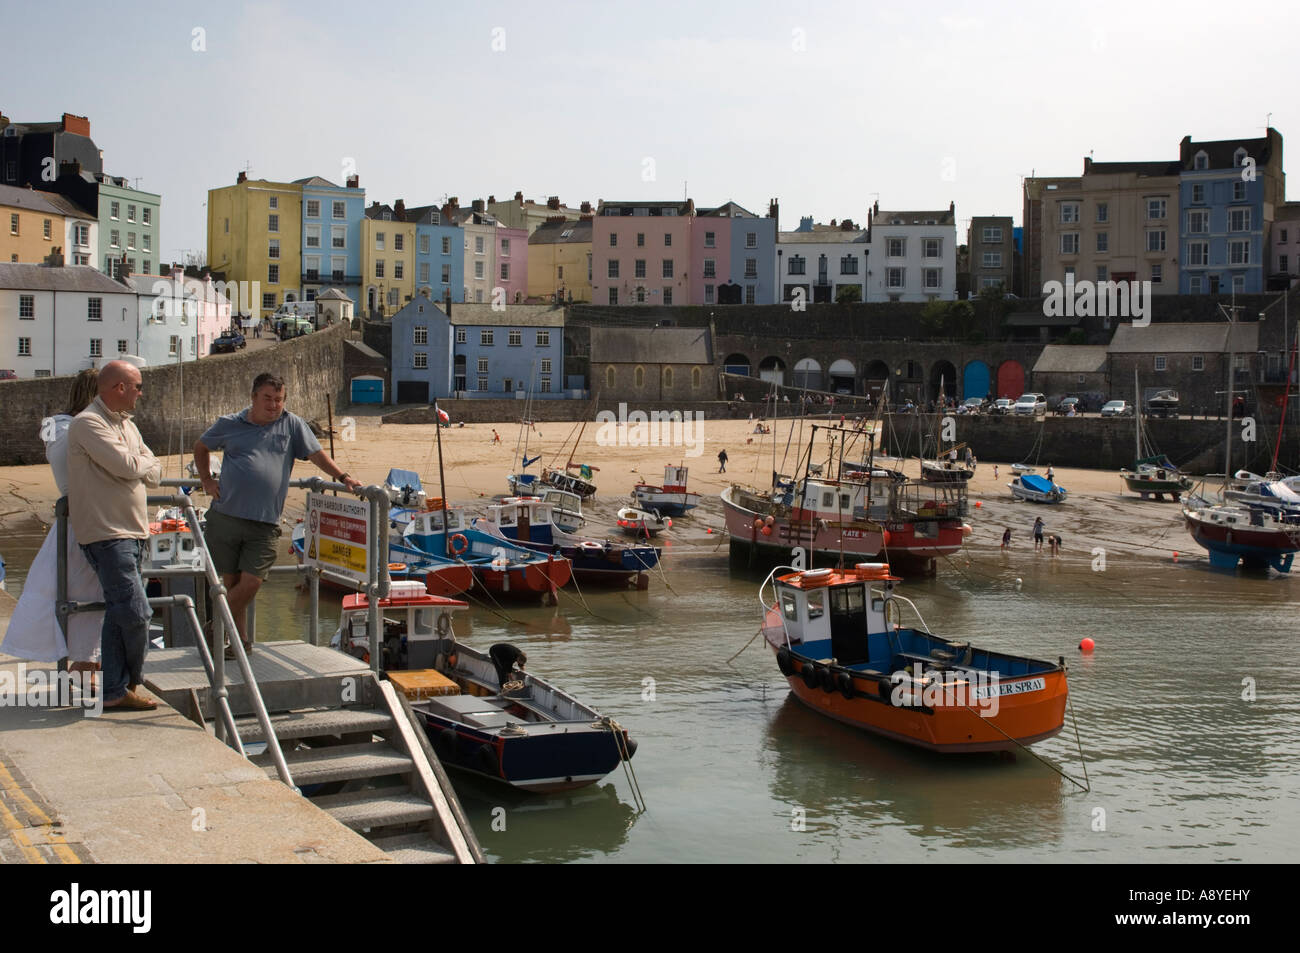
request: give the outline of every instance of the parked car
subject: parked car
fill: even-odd
[[[1082,403],[1080,399],[1076,397],[1068,397],[1059,402],[1055,410],[1055,414],[1064,416],[1068,416],[1073,409],[1075,414],[1082,413]]]
[[[957,409],[957,414],[978,414],[982,412],[985,402],[985,398],[972,397],[964,401]]]
[[[14,369],[0,369],[0,380],[13,380],[19,378]]]
[[[310,319],[299,317],[289,317],[278,320],[275,324],[277,336],[282,340],[298,337],[311,333],[314,329]]]
[[[1036,392],[1027,392],[1018,398],[1014,406],[1014,414],[1019,415],[1045,415],[1047,407],[1046,398],[1044,394]]]
[[[1179,399],[1177,392],[1171,389],[1160,391],[1148,399],[1146,405],[1149,417],[1178,417]]]
[[[1008,398],[998,398],[990,407],[988,413],[996,415],[1007,415],[1011,413],[1015,402]]]
[[[215,339],[210,349],[210,353],[230,353],[246,347],[246,339],[241,332],[234,330],[228,330]]]
[[[1133,405],[1123,400],[1112,400],[1103,405],[1100,412],[1103,417],[1118,416],[1129,416],[1133,415],[1134,411]]]

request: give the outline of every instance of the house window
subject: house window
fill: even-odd
[[[704,246],[707,248],[712,248],[716,247],[715,240],[715,233],[707,230],[704,237]]]
[[[346,259],[341,257],[331,257],[331,279],[336,282],[344,282],[346,263]]]
[[[806,267],[806,259],[798,255],[793,255],[788,261],[788,275],[804,275]]]
[[[331,232],[332,248],[338,249],[342,249],[346,248],[346,226],[331,226]]]
[[[662,377],[664,388],[671,388],[673,385],[673,372],[671,367],[664,367]]]
[[[276,294],[269,292],[262,294],[262,306],[263,310],[275,311],[276,306]]]
[[[332,201],[332,219],[342,219],[346,218],[346,202],[339,200]]]
[[[308,199],[306,202],[306,217],[311,218],[320,218],[320,201],[317,199]]]
[[[1108,212],[1108,202],[1098,202],[1096,206],[1096,223],[1108,223],[1109,219]]]
[[[551,393],[551,377],[542,377],[540,380],[540,393]]]
[[[1151,280],[1153,284],[1160,284],[1162,281],[1162,263],[1153,263],[1151,266]]]
[[[1060,237],[1061,241],[1061,255],[1077,255],[1079,252],[1079,233],[1062,233]]]
[[[905,239],[901,238],[887,238],[887,255],[890,257],[905,257]]]
[[[32,352],[31,341],[31,337],[18,337],[18,348],[17,352],[18,356],[31,356]]]
[[[550,347],[549,330],[537,330],[536,333],[535,346],[540,347]]]
[[[1246,200],[1246,183],[1242,181],[1235,181],[1233,184],[1233,201],[1237,202]]]
[[[1244,293],[1245,280],[1244,276],[1236,275],[1232,279],[1232,289],[1233,293]]]
[[[120,234],[119,230],[114,229],[110,231],[110,247],[115,248],[120,248]]]
[[[18,213],[11,213],[10,218],[10,234],[14,236],[19,235],[19,217]],[[116,231],[112,234],[116,235]]]
[[[636,238],[636,243],[637,247],[643,247],[645,244],[645,233],[637,233]]]
[[[1146,200],[1148,220],[1156,220],[1165,218],[1167,207],[1167,199],[1160,197],[1156,198],[1149,198]]]
[[[94,358],[98,357],[102,357],[103,353],[102,343],[102,339],[90,339],[90,357]]]
[[[428,254],[430,249],[429,235],[423,234],[418,237],[418,246],[419,254]]]
[[[670,247],[672,244],[672,233],[665,233],[664,238],[664,243],[665,247]]]
[[[1205,201],[1205,184],[1193,184],[1191,190],[1191,201],[1194,203],[1201,203]]]
[[[666,279],[672,279],[674,276],[674,261],[671,259],[664,259],[662,262],[662,277]]]
[[[1205,234],[1209,232],[1209,210],[1189,210],[1187,216],[1187,229],[1190,234]]]
[[[1192,276],[1189,281],[1189,293],[1194,294],[1201,294],[1203,285],[1201,276]]]
[[[485,239],[483,235],[475,236],[475,253],[480,255],[485,253]]]
[[[757,278],[757,258],[745,258],[744,278]],[[854,266],[856,267],[856,259],[853,259]]]
[[[635,387],[640,388],[644,386],[644,381],[645,375],[643,367],[639,366],[635,368],[634,377]]]
[[[1002,231],[1001,227],[995,227],[989,226],[982,228],[982,241],[987,244],[994,243],[1002,243]]]
[[[477,358],[477,374],[485,374],[489,373],[489,358]]]
[[[745,292],[745,303],[748,305],[752,305],[756,303],[756,286],[747,284]]]
[[[414,369],[427,369],[428,365],[427,352],[423,351],[415,351],[413,354],[413,365]]]
[[[394,250],[399,251],[404,251],[404,235],[401,233],[395,233],[394,238]]]
[[[494,329],[481,329],[480,334],[480,346],[494,346]]]
[[[474,270],[474,278],[480,280],[485,277],[485,262],[478,260],[474,262],[475,267]],[[481,295],[481,289],[477,293]]]
[[[941,286],[941,269],[923,269],[924,281],[924,288],[928,290],[938,290]]]
[[[606,370],[606,387],[610,389],[614,388],[616,381],[616,372],[614,367],[610,366]]]
[[[413,345],[419,346],[428,344],[428,330],[427,326],[417,325],[413,327]]]
[[[268,231],[274,233],[278,233],[279,229],[279,218],[278,214],[268,214]]]
[[[127,232],[127,250],[135,250],[136,246],[136,232]]]
[[[518,329],[510,329],[508,332],[508,346],[513,347],[517,347],[522,346],[522,331]]]
[[[715,259],[707,258],[703,260],[703,278],[716,278],[716,266]]]
[[[117,339],[117,351],[119,354],[123,354],[127,353],[128,345],[128,340],[124,339]]]
[[[1194,242],[1188,242],[1188,266],[1203,267],[1208,265],[1208,242]]]
[[[1079,203],[1075,202],[1064,202],[1060,204],[1060,218],[1059,220],[1061,224],[1073,224],[1079,222]]]
[[[609,260],[607,264],[607,277],[616,279],[619,278],[619,260]]]
[[[933,259],[941,257],[941,252],[942,240],[935,238],[923,239],[923,257]]]
[[[375,235],[375,250],[385,250],[386,242],[386,233],[382,232],[377,232]]]
[[[127,209],[127,221],[133,224],[136,220],[136,206],[133,204],[128,204]],[[276,208],[274,197],[272,200],[271,208]]]
[[[617,233],[610,233],[609,238],[609,247],[617,247],[617,237],[618,239]]]
[[[449,286],[451,278],[451,265],[441,265],[441,283]]]
[[[887,288],[904,288],[905,269],[901,268],[887,268]]]
[[[643,259],[636,259],[634,262],[634,277],[639,278],[646,278],[646,261]]]
[[[485,376],[481,376],[477,378],[477,390],[480,392],[486,392],[488,389],[488,378]]]
[[[29,320],[34,320],[34,295],[20,295],[19,300],[19,315],[20,319]]]
[[[1229,210],[1229,214],[1228,219],[1230,232],[1248,232],[1251,228],[1251,208],[1234,208]]]
[[[1149,252],[1161,252],[1166,250],[1166,234],[1164,229],[1156,229],[1146,231],[1146,250]]]
[[[304,268],[307,280],[312,281],[319,280],[320,258],[313,256],[306,256],[303,260]]]
[[[280,259],[280,243],[278,239],[270,239],[268,245],[268,258],[273,259]]]
[[[450,237],[444,236],[441,240],[441,253],[445,255],[450,254],[451,248],[451,242]]]
[[[692,369],[692,388],[698,390],[701,385],[701,379],[702,377],[700,368],[696,367]]]
[[[456,343],[463,344],[467,342],[467,330],[463,327],[457,327],[455,337]]]
[[[278,210],[278,196],[269,196],[269,208],[273,210]],[[134,220],[134,206],[128,206],[128,214],[129,220]]]
[[[268,283],[274,285],[279,284],[280,273],[279,271],[280,267],[278,264],[268,264]]]
[[[52,226],[51,220],[47,218],[43,220],[43,235],[44,239],[48,240],[51,238]]]
[[[1002,264],[1002,257],[1000,252],[984,252],[982,255],[982,267],[987,268],[1000,268]]]
[[[757,248],[757,233],[753,232],[747,232],[746,235],[745,247],[748,249]]]
[[[1278,272],[1286,273],[1288,269],[1288,255],[1279,255],[1279,261]]]
[[[376,260],[375,265],[375,278],[380,279],[385,277],[385,264],[384,260]]]
[[[714,304],[714,285],[708,284],[704,286],[704,304]]]
[[[110,202],[110,218],[113,220],[119,220],[120,214],[120,203],[116,201]]]
[[[399,260],[394,263],[394,279],[403,279],[404,275],[404,261]]]
[[[427,262],[421,262],[419,265],[418,281],[422,284],[428,285],[430,278],[430,264]]]
[[[1162,355],[1156,355],[1154,358],[1154,370],[1159,371],[1165,371],[1167,362],[1166,356]]]
[[[663,306],[671,306],[673,303],[673,289],[670,287],[666,287],[662,289]]]
[[[539,360],[539,373],[543,375],[550,375],[552,372],[552,360],[548,358]]]
[[[180,340],[179,336],[173,335],[169,337],[169,356],[177,356],[180,348]]]
[[[1096,270],[1097,274],[1097,282],[1104,282],[1108,280],[1108,270],[1107,266],[1099,265]]]
[[[618,305],[619,302],[618,297],[618,288],[608,288],[608,303],[611,305]]]
[[[1193,371],[1204,371],[1204,357],[1201,355],[1194,355],[1192,358],[1192,362],[1191,366]]]
[[[1229,264],[1234,265],[1245,265],[1250,264],[1250,241],[1246,239],[1229,240]]]
[[[387,302],[390,307],[396,307],[398,303],[399,293],[397,287],[393,287],[387,290]]]
[[[102,321],[103,309],[103,299],[99,297],[92,297],[87,300],[88,307],[87,318],[90,321]]]

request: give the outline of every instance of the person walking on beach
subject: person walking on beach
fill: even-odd
[[[1041,517],[1037,517],[1034,524],[1033,529],[1035,548],[1035,552],[1041,552],[1043,547],[1044,535],[1044,523]]]
[[[113,360],[103,366],[99,375],[96,398],[70,423],[68,434],[68,491],[71,529],[104,591],[105,612],[101,638],[104,709],[140,711],[156,709],[156,701],[139,691],[152,613],[139,570],[149,535],[147,487],[161,484],[163,466],[147,446],[130,416],[143,390],[141,370],[129,362]]]
[[[1010,527],[1006,527],[1004,531],[1001,544],[1000,549],[1005,550],[1010,546],[1012,539],[1012,531]]]
[[[994,469],[994,477],[997,481],[999,474],[999,468],[997,464],[995,464]]]
[[[1054,472],[1053,467],[1049,464],[1046,471],[1046,479],[1050,482],[1054,482]]]
[[[206,519],[205,535],[214,565],[227,588],[228,603],[246,652],[252,650],[252,641],[246,636],[246,611],[273,566],[281,530],[279,524],[295,459],[310,460],[331,479],[345,484],[352,491],[362,485],[339,467],[321,446],[303,419],[285,409],[285,380],[273,374],[262,373],[253,380],[251,405],[238,413],[222,416],[195,443],[192,456],[204,490],[212,500]],[[219,481],[211,475],[210,452],[224,451]]]
[[[718,473],[726,473],[726,465],[728,458],[726,451],[723,449],[718,452],[718,458],[720,466]]]
[[[500,444],[501,440],[500,436],[494,428],[492,431],[493,436],[492,443],[495,444]]]
[[[1054,557],[1059,556],[1060,544],[1060,537],[1055,534],[1050,534],[1048,538],[1050,554]]]

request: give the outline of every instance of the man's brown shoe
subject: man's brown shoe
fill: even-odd
[[[157,704],[154,699],[131,690],[130,689],[122,698],[115,702],[103,704],[105,709],[136,711],[148,711],[157,709]]]

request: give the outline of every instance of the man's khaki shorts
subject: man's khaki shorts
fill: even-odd
[[[204,535],[216,569],[221,574],[249,573],[265,581],[276,558],[276,548],[282,533],[280,525],[234,517],[208,510]]]

